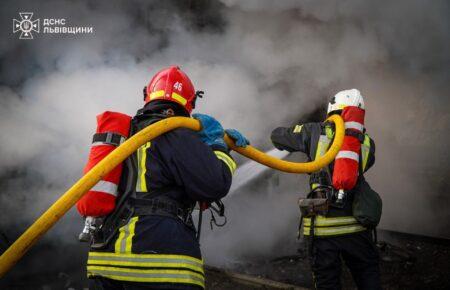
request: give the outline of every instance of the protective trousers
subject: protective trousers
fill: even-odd
[[[313,243],[310,243],[311,263],[315,288],[320,290],[329,289],[342,289],[340,278],[341,276],[341,256],[345,263],[349,269],[359,290],[377,290],[382,289],[381,285],[379,267],[379,257],[377,248],[372,239],[371,233],[367,231],[362,232],[334,237],[321,238],[315,237]]]
[[[156,289],[167,290],[200,290],[204,288],[198,286],[180,285],[174,284],[170,285],[146,284],[134,282],[120,281],[110,279],[102,277],[94,277],[89,279],[89,290],[148,290],[152,289],[152,290]]]

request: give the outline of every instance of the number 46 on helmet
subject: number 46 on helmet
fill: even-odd
[[[180,105],[190,114],[195,107],[196,97],[202,97],[203,91],[196,92],[192,83],[188,76],[177,66],[171,66],[160,71],[153,77],[148,85],[143,89],[145,104],[158,100],[163,100],[176,103]]]

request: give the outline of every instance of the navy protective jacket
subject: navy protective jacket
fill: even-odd
[[[87,269],[89,278],[98,276],[115,280],[141,282],[159,289],[179,289],[204,288],[203,262],[191,215],[192,209],[197,201],[213,202],[220,199],[228,193],[236,165],[229,153],[220,148],[212,148],[204,144],[193,130],[179,128],[164,134],[145,144],[126,161],[128,165],[124,171],[125,181],[121,184],[123,192],[128,192],[135,203],[135,214],[118,231],[115,236],[104,250],[90,250]],[[133,119],[134,133],[164,117],[151,110],[144,110]]]

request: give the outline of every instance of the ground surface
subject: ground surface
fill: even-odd
[[[384,289],[450,289],[450,240],[429,238],[419,236],[388,232],[380,232],[380,240],[388,242],[380,244],[382,282]],[[232,269],[219,269],[211,267],[207,267],[207,289],[221,290],[230,289],[249,289],[299,289],[310,288],[312,284],[310,271],[307,259],[304,253],[299,252],[292,255],[268,260],[261,259],[235,265]],[[55,270],[45,265],[51,265],[52,261],[42,261],[41,267],[33,266],[32,270],[27,263],[19,264],[10,275],[0,281],[0,289],[10,290],[25,289],[60,290],[64,289],[77,290],[87,289],[83,271],[79,270],[84,268],[76,263],[66,265],[64,269]],[[343,274],[343,281],[344,289],[355,289],[350,273],[345,270]],[[31,255],[28,259],[35,261],[46,249],[41,248],[35,255]],[[274,281],[280,282],[285,284],[278,284]]]
[[[450,240],[440,239],[432,239],[419,236],[388,232],[381,232],[380,239],[388,242],[380,242],[379,247],[381,259],[381,273],[383,289],[450,289]],[[275,258],[277,259],[257,261],[245,264],[237,265],[235,271],[307,288],[312,287],[312,280],[308,260],[305,254],[301,252],[295,255]],[[354,285],[349,271],[344,266],[343,280],[343,285],[344,289],[357,289]],[[213,289],[231,289],[229,288],[210,288]]]

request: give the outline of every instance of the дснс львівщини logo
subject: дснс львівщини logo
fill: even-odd
[[[21,19],[19,20],[13,19],[13,33],[15,33],[19,31],[21,32],[19,39],[33,39],[32,31],[39,33],[40,27],[40,20],[38,19],[33,21],[32,19],[33,13],[29,12],[22,12],[20,13],[19,14]]]
[[[21,20],[13,19],[13,33],[20,32],[19,39],[33,39],[33,34],[41,32],[40,24],[42,24],[42,34],[67,34],[71,35],[88,34],[93,34],[95,29],[91,26],[77,26],[67,25],[67,21],[66,18],[43,18],[41,23],[39,18],[35,20],[32,20],[33,14],[32,12],[21,12],[19,13]]]

